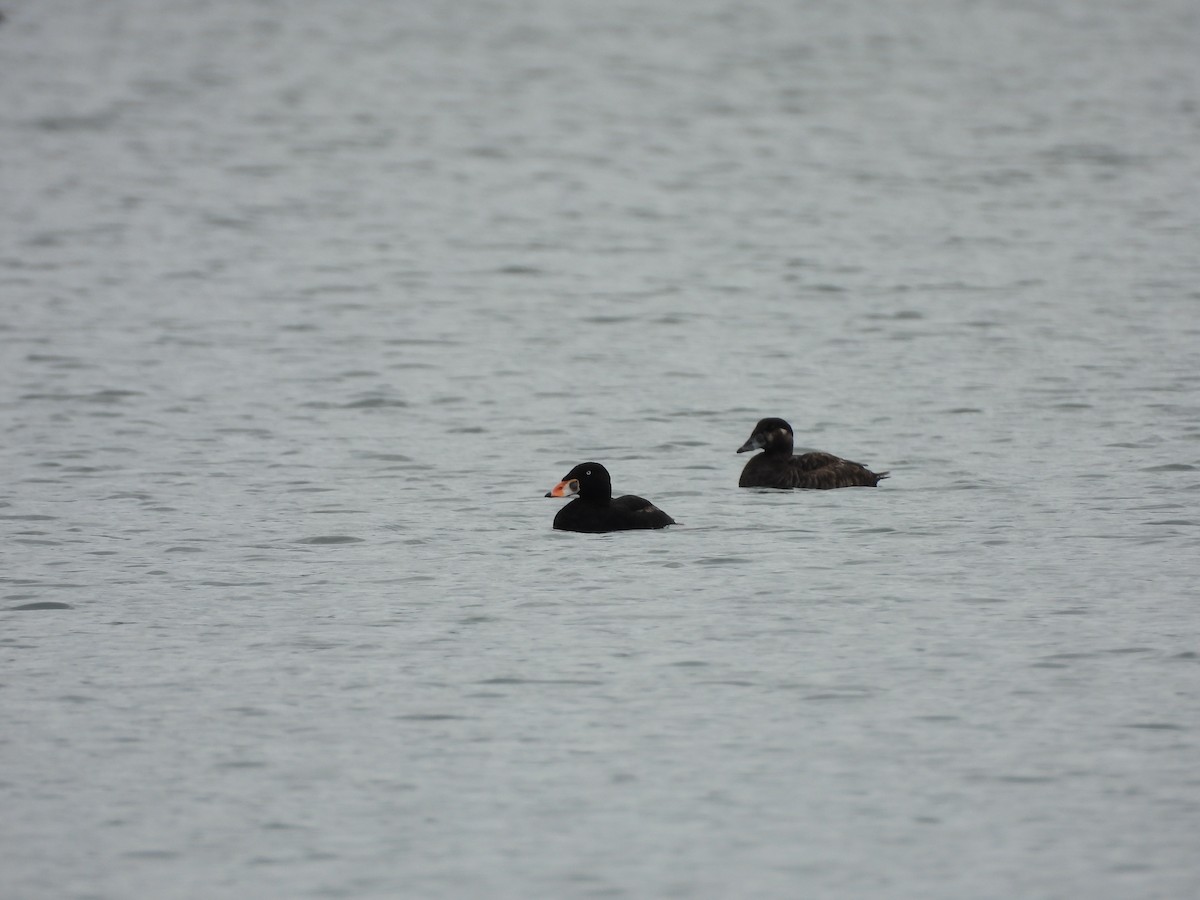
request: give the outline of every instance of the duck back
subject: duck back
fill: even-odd
[[[599,533],[623,530],[656,529],[675,524],[674,519],[646,499],[633,495],[625,495],[602,503],[595,503],[576,498],[560,510],[555,517],[553,527],[558,530],[592,533]]]
[[[768,453],[764,452],[752,457],[744,468],[739,481],[740,487],[761,487],[785,489],[830,489],[858,486],[876,486],[880,480],[888,477],[888,472],[874,473],[859,463],[844,459],[828,453],[814,452],[794,456]]]

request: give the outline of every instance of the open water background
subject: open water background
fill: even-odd
[[[596,897],[1180,898],[1200,893],[1200,240],[1200,8],[1191,0],[1039,2],[594,2],[318,3],[218,0],[9,0],[0,32],[0,892],[5,898]],[[799,442],[893,471],[880,489],[788,494],[737,489],[738,447],[763,415],[789,418]],[[683,523],[667,531],[594,536],[553,533],[549,486],[585,458],[606,463],[618,491],[647,495]]]

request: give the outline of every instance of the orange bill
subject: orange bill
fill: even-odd
[[[579,484],[578,480],[573,479],[560,481],[544,496],[549,497],[564,497],[578,494],[579,490]]]

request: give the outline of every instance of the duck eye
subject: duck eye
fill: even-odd
[[[585,475],[586,475],[590,476],[592,474],[591,470],[587,470],[586,472],[585,470]]]

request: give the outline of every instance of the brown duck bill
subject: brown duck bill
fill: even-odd
[[[561,481],[545,494],[546,497],[564,497],[574,495],[579,493],[579,482],[574,479]]]

